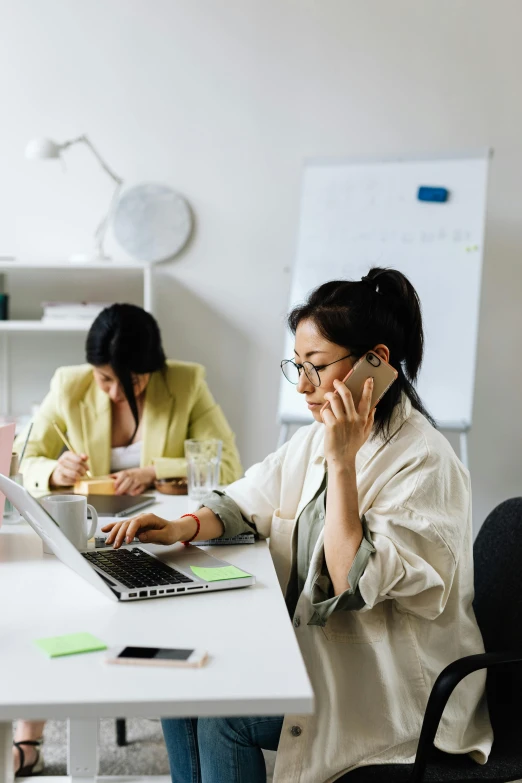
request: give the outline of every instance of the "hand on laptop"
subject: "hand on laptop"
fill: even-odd
[[[88,456],[85,454],[76,454],[70,451],[66,451],[59,457],[56,467],[51,475],[49,483],[51,488],[66,486],[70,486],[84,477],[88,469]]]
[[[106,539],[106,545],[113,544],[115,550],[124,544],[131,543],[135,536],[142,543],[151,543],[169,545],[188,539],[194,534],[195,524],[191,518],[186,518],[174,521],[169,521],[152,514],[142,514],[133,518],[107,524],[102,529],[103,533],[110,531]]]
[[[197,536],[198,525],[192,515],[186,515],[179,519],[170,522],[153,514],[146,513],[130,519],[109,523],[102,528],[103,532],[109,532],[105,543],[117,549],[124,544],[130,544],[136,536],[143,543],[161,544],[169,546],[178,542],[184,542],[210,539],[222,536],[224,531],[224,526],[221,520],[208,508],[204,507],[199,509],[197,513],[200,525]]]

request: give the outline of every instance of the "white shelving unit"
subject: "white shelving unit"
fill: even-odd
[[[29,262],[14,260],[0,259],[0,278],[13,272],[59,271],[69,275],[74,275],[76,271],[89,272],[116,272],[124,274],[140,273],[142,277],[143,291],[143,308],[152,313],[154,309],[153,274],[153,265],[137,262],[80,262],[58,261],[47,263]],[[11,415],[11,385],[9,353],[9,335],[15,333],[62,332],[87,333],[91,323],[80,320],[66,319],[55,322],[36,320],[14,320],[0,321],[0,365],[1,369],[0,388],[0,415],[5,416]]]
[[[48,321],[28,320],[0,321],[0,332],[59,332],[63,331],[72,332],[87,332],[90,325],[83,320],[64,319],[63,321],[53,322]]]

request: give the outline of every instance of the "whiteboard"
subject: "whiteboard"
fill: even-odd
[[[310,161],[304,166],[296,259],[294,265],[289,307],[301,302],[315,286],[332,279],[360,279],[372,266],[393,267],[407,274],[419,294],[423,313],[425,333],[425,355],[417,386],[420,397],[441,428],[466,429],[471,427],[479,313],[489,151],[465,157],[366,161]],[[307,423],[312,420],[303,398],[290,383],[281,377],[279,420],[284,423]],[[450,193],[447,203],[428,203],[417,200],[417,192],[420,185],[446,187]],[[293,335],[287,334],[283,357],[293,358]]]

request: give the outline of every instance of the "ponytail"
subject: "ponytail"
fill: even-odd
[[[407,377],[412,383],[416,381],[423,358],[424,346],[424,338],[420,300],[416,291],[406,276],[397,270],[374,267],[369,272],[362,282],[367,282],[384,298],[383,305],[397,309],[397,318],[404,334],[404,347],[402,360]]]
[[[434,423],[423,405],[414,386],[421,366],[424,349],[424,338],[420,300],[416,291],[406,276],[398,270],[374,267],[359,281],[330,281],[313,290],[305,303],[295,308],[288,316],[288,324],[294,335],[300,322],[307,319],[312,320],[324,338],[348,350],[358,358],[379,344],[385,344],[390,352],[390,363],[398,372],[398,378],[377,406],[375,419],[377,431],[387,436],[392,415],[395,407],[400,402],[403,392],[409,399],[413,407]]]

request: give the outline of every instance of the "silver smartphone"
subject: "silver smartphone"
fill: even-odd
[[[357,410],[361,399],[365,382],[370,377],[374,379],[374,385],[372,396],[370,409],[374,408],[398,376],[398,372],[389,364],[382,359],[374,351],[369,351],[356,362],[348,374],[343,380],[346,387],[351,391],[355,407]],[[321,409],[320,413],[331,406],[328,400]]]
[[[116,664],[132,665],[190,667],[201,667],[206,663],[208,656],[207,652],[196,649],[178,649],[128,646],[126,647],[114,648],[108,651],[107,663]]]

